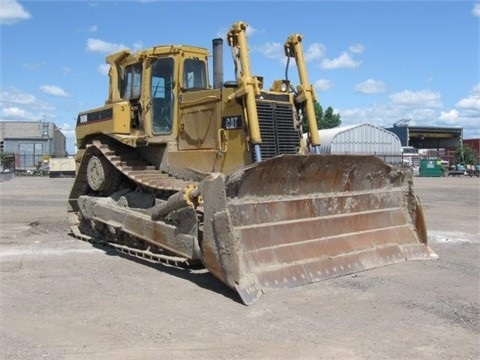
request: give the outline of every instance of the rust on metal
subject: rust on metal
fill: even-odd
[[[225,178],[225,206],[230,218],[230,229],[235,235],[231,245],[236,247],[239,279],[235,283],[235,287],[246,304],[251,303],[262,293],[271,289],[297,286],[407,260],[430,259],[437,257],[426,244],[425,222],[419,201],[413,192],[411,174],[387,166],[379,158],[362,156],[292,155],[271,159]],[[208,191],[205,197],[208,202]]]

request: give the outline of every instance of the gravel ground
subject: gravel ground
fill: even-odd
[[[189,271],[128,259],[118,254],[69,237],[66,215],[66,200],[73,180],[35,177],[17,177],[0,184],[0,303],[1,307],[0,356],[4,359],[308,359],[480,359],[480,179],[467,177],[443,178],[415,178],[415,187],[426,212],[430,245],[439,256],[439,260],[402,263],[292,289],[267,293],[251,306],[242,305],[236,294],[204,271]]]

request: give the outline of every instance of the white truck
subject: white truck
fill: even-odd
[[[62,177],[75,177],[76,166],[75,159],[68,157],[63,158],[50,158],[48,166],[49,166],[49,178]]]
[[[402,152],[402,163],[409,166],[414,167],[418,167],[420,162],[420,157],[417,149],[413,147],[409,146],[404,146],[401,148]]]

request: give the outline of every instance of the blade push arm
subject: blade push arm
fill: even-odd
[[[298,34],[293,34],[286,40],[284,47],[286,56],[295,58],[297,66],[300,84],[297,88],[298,92],[297,101],[305,103],[305,108],[308,121],[311,143],[317,153],[319,149],[320,142],[314,109],[314,102],[316,99],[313,87],[309,84],[306,68],[303,52],[302,44],[301,44],[303,37]]]
[[[229,45],[232,47],[232,51],[235,51],[235,66],[237,70],[236,76],[237,76],[238,89],[235,93],[235,97],[244,97],[246,109],[246,121],[248,126],[249,136],[255,152],[257,161],[261,160],[260,144],[262,143],[258,118],[257,110],[254,97],[260,94],[260,87],[259,80],[251,74],[246,33],[246,29],[248,25],[244,22],[236,22],[231,28],[227,35]]]

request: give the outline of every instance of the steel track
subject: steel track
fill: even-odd
[[[190,259],[164,253],[157,253],[150,251],[150,244],[142,239],[134,238],[140,243],[145,244],[146,250],[136,248],[122,244],[110,242],[100,237],[95,237],[82,233],[79,227],[78,206],[77,201],[79,197],[85,194],[86,189],[88,189],[87,172],[87,166],[89,158],[93,155],[102,155],[122,174],[135,184],[153,192],[166,191],[173,193],[184,190],[186,186],[198,183],[194,182],[182,180],[161,172],[154,167],[145,162],[135,151],[123,152],[108,144],[96,140],[87,146],[87,150],[83,157],[73,186],[69,198],[69,217],[71,228],[71,235],[77,239],[107,247],[136,258],[175,266],[184,267],[190,265]]]

